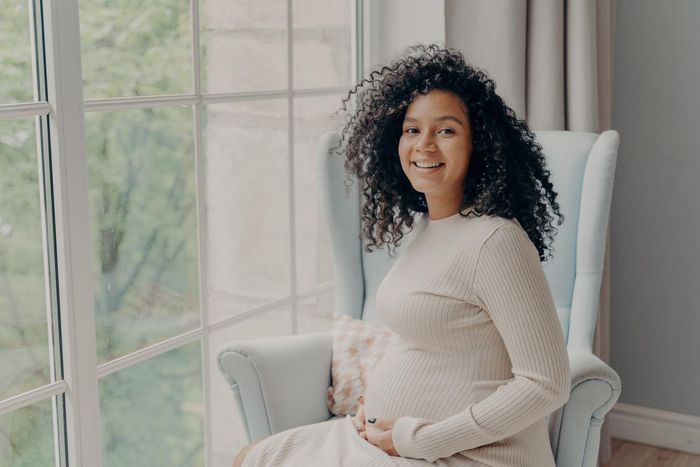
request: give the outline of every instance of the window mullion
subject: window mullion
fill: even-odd
[[[68,386],[65,397],[67,450],[69,466],[101,467],[101,452],[94,304],[92,281],[87,170],[84,130],[84,116],[79,25],[79,0],[48,0],[43,3],[45,26],[48,100],[52,107],[49,120],[54,197],[57,267],[64,379]]]
[[[351,82],[353,85],[362,81],[363,74],[364,30],[363,32],[364,9],[363,0],[351,0],[351,76]]]
[[[287,98],[288,108],[288,153],[289,185],[289,205],[290,261],[290,294],[291,298],[292,334],[298,334],[298,309],[297,284],[296,247],[295,179],[294,162],[295,158],[294,135],[295,124],[294,120],[295,116],[294,75],[294,57],[293,4],[292,0],[287,0],[287,24],[286,28],[287,42],[287,78],[289,94]]]
[[[56,269],[56,248],[54,226],[54,209],[49,128],[49,114],[51,108],[47,101],[46,62],[45,54],[46,50],[42,0],[29,0],[30,10],[30,35],[32,42],[32,65],[35,101],[46,107],[46,113],[35,117],[37,160],[37,166],[40,182],[41,224],[42,228],[44,276],[50,373],[52,386],[61,388],[61,392],[55,394],[51,399],[54,430],[53,434],[54,466],[61,467],[67,463],[66,453],[65,404],[67,384],[63,380],[63,369],[60,348],[61,344]]]
[[[193,90],[197,100],[194,106],[194,131],[195,139],[194,149],[196,181],[197,231],[199,286],[199,297],[201,333],[200,347],[201,351],[204,416],[204,431],[205,465],[210,466],[214,463],[212,415],[210,349],[209,339],[207,259],[206,210],[206,171],[203,141],[203,126],[204,104],[202,100],[200,28],[200,21],[199,0],[191,0],[193,84]]]

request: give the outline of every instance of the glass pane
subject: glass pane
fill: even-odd
[[[148,95],[190,93],[192,89],[192,45],[190,0],[161,0],[156,2],[148,0],[80,0],[80,21],[84,94],[86,98],[99,98]]]
[[[330,331],[333,323],[334,301],[334,289],[330,288],[312,296],[303,298],[299,302],[297,307],[298,313],[298,334]]]
[[[353,2],[346,0],[293,0],[294,88],[308,88],[349,85],[351,78],[351,13],[350,9]]]
[[[331,118],[341,103],[341,96],[301,97],[295,100],[295,201],[296,223],[297,273],[297,289],[301,292],[332,279],[332,265],[327,225],[320,208],[320,195],[318,183],[318,171],[317,156],[320,137],[323,133],[333,130],[339,131],[338,122]]]
[[[195,171],[194,167],[192,109],[188,107],[178,107],[86,114],[86,127],[95,283],[98,361],[104,362],[197,327],[199,323]]]
[[[246,310],[290,294],[289,237],[289,173],[287,103],[285,99],[210,105],[206,108],[204,141],[207,164],[207,251],[210,320],[214,321],[234,313]]]
[[[183,467],[204,466],[204,417],[200,346],[198,341],[105,377],[99,383],[102,430],[103,462],[104,467],[145,466],[179,466]]]
[[[207,93],[215,93],[287,89],[287,47],[286,16],[287,0],[260,0],[252,2],[248,0],[200,0],[200,28],[202,87]]]
[[[39,171],[37,157],[35,123],[33,118],[13,120],[0,120],[0,359],[0,400],[43,385],[50,382],[46,292],[45,285]]]
[[[32,42],[30,34],[30,19],[27,0],[3,0],[0,5],[0,104],[5,104],[30,101],[34,101],[32,67]]]
[[[238,407],[230,387],[218,370],[217,355],[230,341],[288,335],[292,334],[291,323],[291,310],[289,306],[284,307],[263,312],[254,315],[244,321],[234,323],[230,327],[211,333],[209,341],[211,359],[209,368],[217,374],[212,375],[210,386],[210,399],[215,408],[211,414],[213,455],[212,463],[213,467],[230,467],[237,452],[248,443]]]
[[[50,399],[14,411],[0,416],[0,464],[4,467],[20,467],[51,466],[55,465],[54,454],[52,403]]]

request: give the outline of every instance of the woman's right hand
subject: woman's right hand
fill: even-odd
[[[352,417],[352,421],[358,431],[358,433],[363,439],[367,440],[366,432],[365,428],[364,407],[364,395],[358,398],[358,409],[356,415]]]

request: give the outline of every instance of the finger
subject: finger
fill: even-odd
[[[390,420],[378,419],[372,424],[377,428],[383,430],[387,430],[392,429],[395,422],[395,420]]]
[[[365,439],[372,444],[378,446],[377,439],[376,441],[377,436],[378,435],[368,430],[366,430],[365,433],[366,438]]]
[[[385,434],[386,432],[375,430],[368,427],[365,431],[367,435],[369,441],[378,446],[382,445],[384,440]]]
[[[378,429],[382,429],[382,430],[386,429],[386,424],[385,420],[381,419],[376,419],[374,423],[372,424]]]
[[[388,453],[387,449],[392,445],[391,438],[391,432],[374,433],[367,431],[367,440],[384,451]]]

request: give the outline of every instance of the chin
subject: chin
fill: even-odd
[[[412,184],[413,187],[415,191],[425,194],[434,191],[432,186],[427,186],[424,184]]]

